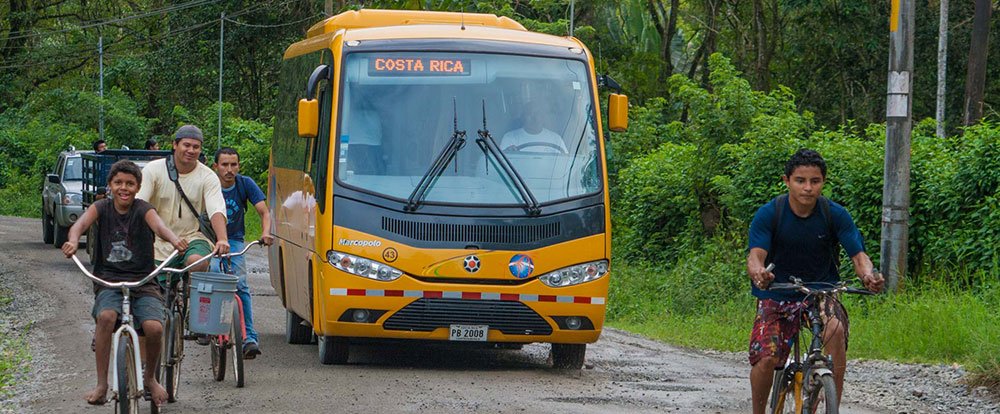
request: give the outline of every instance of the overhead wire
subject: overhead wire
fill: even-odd
[[[44,36],[102,26],[109,24],[122,22],[151,16],[163,13],[167,13],[218,2],[220,0],[192,0],[191,2],[166,7],[137,14],[109,20],[94,21],[86,22],[80,26],[38,33],[20,34],[12,36],[8,36],[6,40],[10,40]]]
[[[164,8],[118,19],[106,20],[98,24],[86,25],[70,29],[66,29],[11,38],[28,37],[59,33],[75,30],[81,30],[99,25],[107,24],[135,19],[165,12],[171,12],[206,4],[218,2],[220,0],[195,0],[188,3]],[[70,61],[78,61],[92,55],[94,50],[92,46],[71,51],[76,55],[53,60],[49,59],[39,63],[27,63],[4,65],[0,65],[0,69],[26,68],[30,67],[43,66]],[[163,40],[169,37],[207,26],[216,24],[221,19],[215,18],[204,22],[173,31],[153,39],[146,39],[130,44],[136,46]],[[229,16],[236,17],[258,11],[274,2],[273,0],[268,2],[261,2],[233,13]],[[105,54],[121,54],[121,52],[109,53],[108,51],[117,45],[124,43],[122,40],[105,45]],[[297,0],[286,0],[274,6],[279,7]],[[304,19],[294,23],[300,23],[308,19]],[[234,20],[235,24],[244,24]],[[309,18],[315,18],[315,14]],[[231,21],[227,16],[226,20]]]

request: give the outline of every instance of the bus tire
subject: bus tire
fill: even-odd
[[[290,344],[307,344],[311,343],[312,333],[311,327],[303,323],[305,321],[292,311],[286,309],[286,341]]]
[[[586,344],[559,344],[553,343],[550,352],[550,358],[554,368],[561,369],[581,369],[584,363],[586,350]]]
[[[346,364],[349,357],[349,344],[347,338],[343,337],[329,336],[318,336],[318,350],[320,362],[325,365],[338,364]]]

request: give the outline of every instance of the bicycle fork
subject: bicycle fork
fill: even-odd
[[[128,335],[128,340],[131,342],[133,351],[131,356],[134,360],[134,364],[136,375],[136,392],[141,396],[144,390],[144,385],[141,356],[139,345],[138,335],[135,329],[131,326],[132,320],[130,309],[129,292],[125,289],[122,304],[122,322],[118,329],[114,332],[112,338],[109,375],[112,377],[111,388],[116,399],[125,398],[129,398],[129,396],[121,396],[121,384],[118,383],[118,359],[117,351],[123,334],[127,331]]]

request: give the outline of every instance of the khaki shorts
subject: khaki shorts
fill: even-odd
[[[166,267],[182,269],[190,256],[196,255],[204,257],[212,253],[214,247],[205,240],[198,239],[190,242],[187,249],[168,263]],[[156,277],[161,284],[161,285],[165,284],[166,278],[165,274],[161,274]],[[179,279],[180,275],[174,274],[171,279],[172,283]],[[155,261],[158,267],[161,261]]]

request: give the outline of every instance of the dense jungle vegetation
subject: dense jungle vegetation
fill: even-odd
[[[608,314],[612,324],[684,345],[743,352],[754,311],[745,273],[746,230],[755,208],[783,191],[780,176],[785,159],[799,147],[815,148],[827,158],[830,170],[826,195],[849,208],[862,232],[869,253],[878,265],[885,126],[889,2],[789,0],[650,0],[578,1],[573,5],[573,33],[591,48],[598,72],[609,74],[621,83],[631,102],[629,132],[609,135],[608,172],[613,211],[614,268]],[[149,136],[165,142],[180,123],[202,125],[210,151],[217,145],[220,13],[225,12],[221,141],[243,153],[244,173],[265,182],[279,63],[285,47],[303,36],[306,29],[324,17],[322,0],[246,0],[14,0],[0,4],[0,200],[0,214],[38,217],[41,179],[52,166],[55,154],[70,145],[86,149],[98,136],[102,107],[105,138],[113,149],[125,145],[138,149]],[[996,2],[951,2],[947,55],[946,138],[936,138],[934,122],[938,33],[938,1],[916,3],[909,273],[898,294],[847,302],[852,321],[851,356],[925,362],[958,362],[970,367],[972,384],[1000,385],[1000,146],[1000,65],[986,65],[985,82],[966,80],[969,63],[996,61],[1000,54],[999,28],[986,17],[986,54],[970,56],[970,45],[984,39],[975,29],[986,3],[996,12]],[[334,1],[334,12],[361,7],[487,12],[511,17],[533,30],[563,36],[570,31],[570,1],[387,1]],[[984,95],[981,111],[965,126],[969,88]],[[99,97],[98,37],[103,37],[104,97]]]

